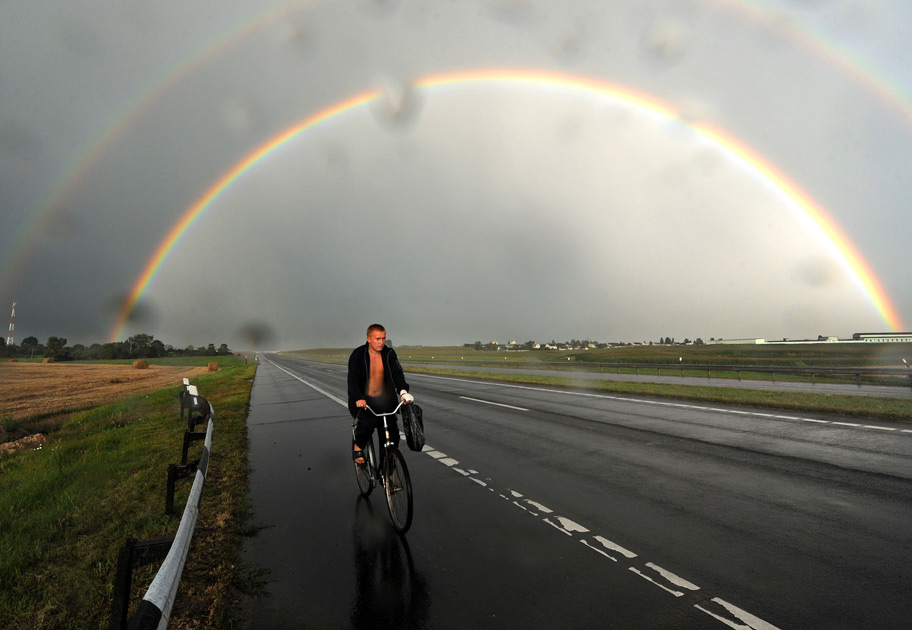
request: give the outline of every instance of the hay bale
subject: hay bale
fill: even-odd
[[[209,362],[208,365],[208,371],[211,372],[215,372],[219,371],[219,369],[218,362]]]
[[[147,361],[143,360],[135,360],[132,365],[134,369],[148,369],[149,365]]]
[[[54,363],[55,361],[53,357],[47,357],[43,359],[43,363]]]

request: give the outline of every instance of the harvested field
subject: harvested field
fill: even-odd
[[[157,390],[173,385],[179,385],[183,378],[192,378],[207,372],[207,366],[166,366],[150,365],[148,369],[135,369],[130,365],[5,362],[0,364],[0,417],[10,417],[20,424],[27,424],[30,419],[41,418],[56,414],[63,414],[107,403],[133,395]]]

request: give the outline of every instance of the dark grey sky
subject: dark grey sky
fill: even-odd
[[[17,337],[58,335],[83,344],[144,331],[171,344],[248,346],[250,330],[268,330],[271,348],[359,344],[367,323],[382,321],[396,343],[456,343],[494,339],[656,340],[659,336],[792,338],[888,329],[912,317],[907,241],[912,225],[906,201],[912,166],[912,72],[906,62],[912,34],[912,5],[897,1],[480,1],[235,2],[200,1],[184,5],[38,1],[0,6],[0,307],[17,300]],[[250,167],[215,199],[172,247],[124,329],[116,328],[119,306],[137,284],[160,244],[199,198],[252,152],[308,117],[375,87],[387,95],[310,127]],[[496,80],[455,81],[454,72],[496,70]],[[528,72],[550,73],[548,80],[518,81]],[[451,78],[432,87],[418,83],[434,76]],[[826,227],[837,226],[848,238],[841,244]],[[869,279],[884,285],[881,301]]]

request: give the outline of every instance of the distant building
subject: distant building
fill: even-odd
[[[854,333],[851,339],[839,338],[835,336],[827,336],[821,335],[816,339],[790,340],[784,338],[780,341],[767,341],[761,338],[753,339],[736,339],[726,340],[718,339],[704,342],[708,345],[724,344],[733,345],[774,344],[821,344],[844,343],[912,343],[912,332],[900,332],[896,333]]]
[[[852,340],[857,342],[876,343],[908,343],[912,342],[912,332],[902,332],[900,333],[857,333],[853,334]]]
[[[740,345],[761,344],[765,344],[767,340],[760,338],[756,338],[754,339],[731,339],[729,340],[717,339],[706,342],[707,345]]]

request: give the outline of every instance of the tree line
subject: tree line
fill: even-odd
[[[35,336],[25,337],[19,345],[7,345],[5,340],[0,336],[0,357],[15,358],[50,358],[56,361],[85,360],[139,359],[190,356],[212,356],[229,355],[233,353],[224,342],[217,348],[212,342],[206,346],[188,346],[184,348],[176,348],[159,340],[148,334],[138,334],[130,337],[125,341],[100,344],[96,343],[88,346],[79,343],[68,347],[66,338],[51,336],[44,345]]]

